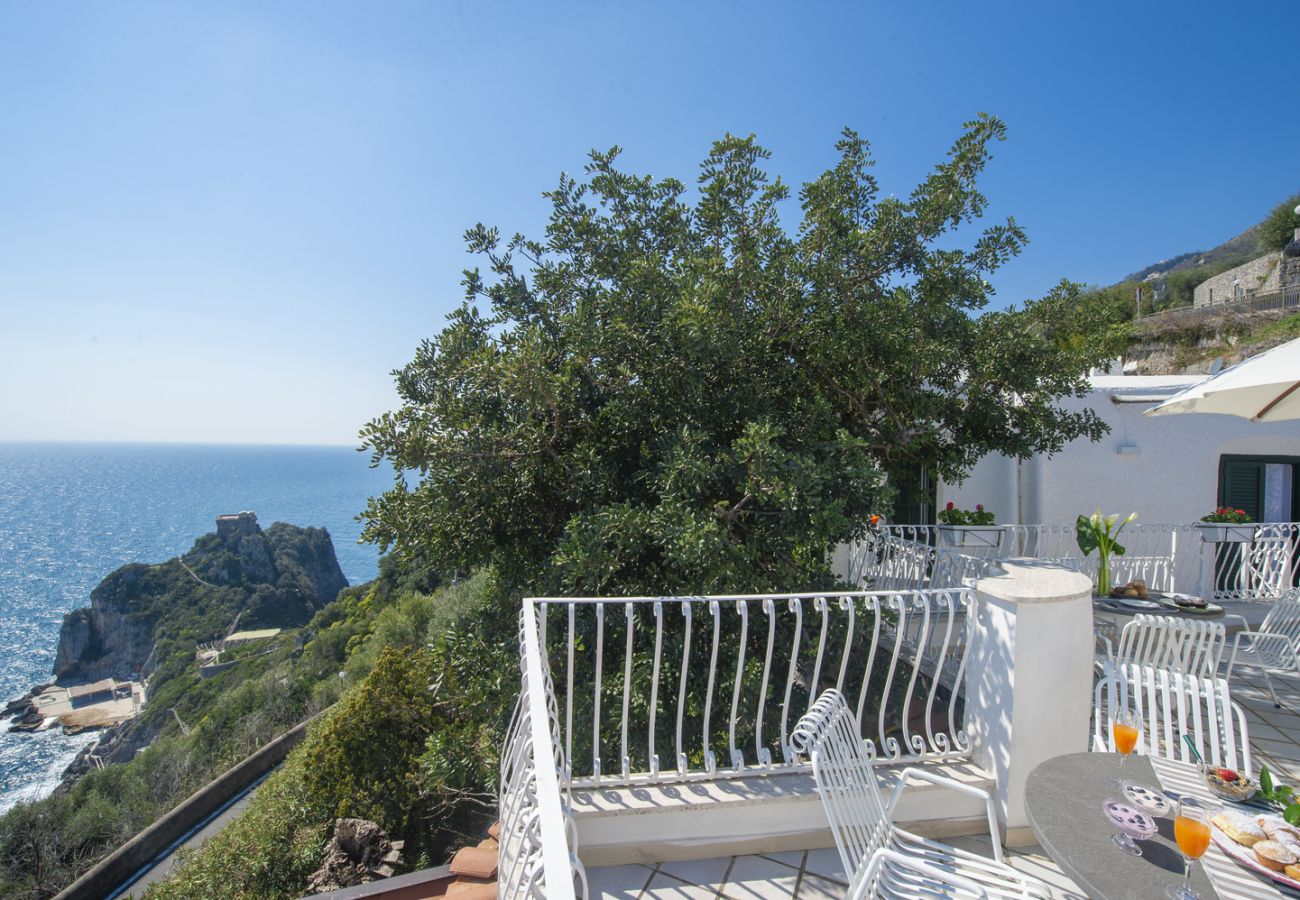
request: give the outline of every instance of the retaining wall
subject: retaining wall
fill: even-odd
[[[311,720],[307,720],[271,741],[195,792],[150,826],[110,854],[57,895],[56,900],[97,900],[110,894],[135,873],[155,859],[177,841],[282,761],[293,747],[302,741]]]

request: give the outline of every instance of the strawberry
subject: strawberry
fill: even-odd
[[[1234,783],[1240,779],[1238,773],[1230,769],[1221,768],[1216,771],[1219,778],[1228,783]]]

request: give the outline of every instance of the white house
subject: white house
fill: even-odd
[[[1291,522],[1300,515],[1300,422],[1257,424],[1238,417],[1199,414],[1147,417],[1142,412],[1205,377],[1198,375],[1158,376],[1101,376],[1092,377],[1092,391],[1085,399],[1065,401],[1068,408],[1092,407],[1112,429],[1100,442],[1076,440],[1051,457],[1041,456],[1020,462],[998,455],[984,458],[962,484],[938,484],[937,499],[940,509],[949,501],[969,510],[981,502],[1003,524],[1073,523],[1077,516],[1101,508],[1104,514],[1138,512],[1140,523],[1193,523],[1220,504],[1245,509],[1255,521]]]

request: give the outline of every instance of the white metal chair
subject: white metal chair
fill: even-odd
[[[1276,708],[1281,706],[1270,676],[1270,670],[1285,674],[1300,674],[1300,662],[1297,655],[1300,651],[1300,590],[1293,589],[1275,602],[1258,630],[1242,630],[1235,634],[1226,676],[1231,677],[1234,667],[1238,665],[1258,669],[1263,672],[1270,695]]]
[[[1225,626],[1220,622],[1181,619],[1173,617],[1139,614],[1126,623],[1113,646],[1107,634],[1098,629],[1097,641],[1105,647],[1096,660],[1102,675],[1107,674],[1120,664],[1136,664],[1205,677],[1216,677],[1225,647]]]
[[[1106,677],[1099,680],[1095,691],[1094,751],[1115,752],[1112,726],[1114,710],[1131,708],[1141,725],[1137,753],[1187,762],[1196,762],[1185,737],[1190,738],[1203,762],[1213,766],[1224,766],[1249,774],[1253,770],[1245,711],[1231,699],[1227,679],[1201,676],[1136,664],[1120,664]]]
[[[926,769],[911,767],[904,770],[888,804],[883,802],[857,721],[839,691],[832,689],[824,692],[794,729],[790,741],[797,752],[811,756],[814,776],[850,885],[850,898],[879,897],[899,898],[932,897],[1050,898],[1047,886],[1014,870],[1003,861],[991,796],[985,791],[938,775]],[[896,828],[891,816],[906,785],[913,779],[943,785],[985,800],[995,859],[988,859]]]

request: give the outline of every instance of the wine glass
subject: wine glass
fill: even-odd
[[[1198,859],[1207,851],[1211,838],[1210,819],[1215,808],[1208,803],[1189,797],[1184,797],[1179,801],[1174,822],[1175,840],[1185,859],[1185,872],[1183,885],[1166,887],[1165,894],[1171,900],[1201,900],[1201,896],[1190,887],[1190,875],[1193,860]]]
[[[1120,755],[1119,769],[1115,778],[1112,783],[1122,789],[1126,783],[1123,778],[1124,763],[1130,754],[1135,750],[1140,734],[1140,721],[1130,708],[1125,707],[1115,711],[1112,717],[1112,736],[1115,749]]]

